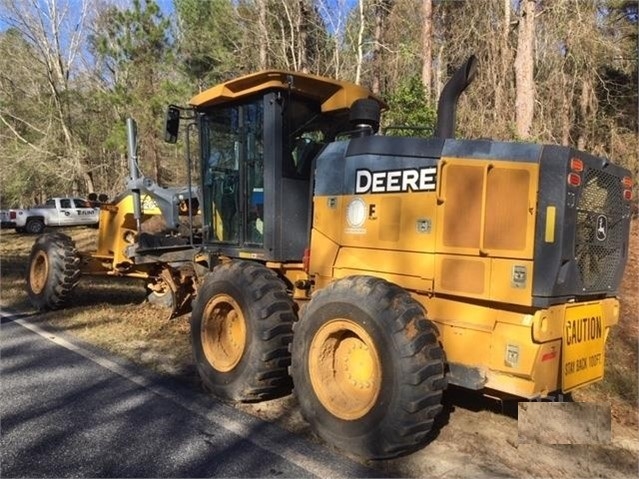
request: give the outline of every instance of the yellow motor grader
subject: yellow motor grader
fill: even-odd
[[[101,206],[96,251],[78,251],[70,237],[62,233],[47,233],[38,237],[32,249],[27,284],[27,290],[32,305],[40,310],[57,309],[66,306],[81,275],[139,278],[148,281],[148,300],[155,304],[167,307],[171,318],[190,310],[190,301],[195,289],[195,270],[199,268],[198,251],[193,247],[200,239],[197,216],[199,212],[198,188],[192,186],[167,188],[160,187],[149,177],[140,177],[137,156],[137,128],[134,120],[127,119],[127,129],[130,176],[127,182],[127,189],[111,201],[103,201],[94,204]]]
[[[449,383],[486,393],[535,398],[574,390],[603,378],[605,341],[620,312],[617,294],[627,257],[632,182],[630,172],[606,160],[567,146],[454,139],[456,102],[475,74],[476,62],[472,56],[448,81],[439,100],[436,136],[430,139],[385,136],[378,133],[384,102],[362,86],[312,75],[270,70],[227,81],[193,97],[188,110],[169,106],[165,139],[176,142],[181,119],[196,125],[199,136],[201,232],[181,246],[156,237],[158,249],[141,247],[143,237],[129,212],[101,223],[100,238],[112,246],[78,258],[68,239],[61,255],[34,247],[29,285],[34,303],[57,307],[52,291],[68,290],[77,278],[77,270],[99,263],[113,274],[143,274],[164,279],[179,303],[190,304],[193,353],[201,379],[216,396],[232,401],[260,401],[294,392],[312,429],[334,446],[368,458],[387,458],[408,453],[423,445],[441,408],[442,393]],[[39,263],[75,265],[67,275],[40,274]]]

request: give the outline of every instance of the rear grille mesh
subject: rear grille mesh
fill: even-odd
[[[577,207],[577,225],[575,251],[575,255],[582,284],[583,292],[595,292],[606,291],[614,288],[615,275],[622,260],[623,232],[623,223],[622,219],[623,211],[622,188],[620,179],[603,171],[588,168],[585,175],[581,192]]]

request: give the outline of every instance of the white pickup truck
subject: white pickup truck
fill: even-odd
[[[43,232],[46,227],[57,227],[87,225],[97,225],[99,221],[99,208],[95,207],[87,200],[76,198],[50,198],[42,205],[27,209],[17,209],[9,210],[10,221],[15,222],[15,230],[20,233],[25,232],[32,234],[39,234]]]

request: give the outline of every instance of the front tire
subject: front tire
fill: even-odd
[[[260,264],[244,261],[235,261],[218,266],[206,276],[194,302],[191,323],[192,345],[198,371],[206,387],[218,397],[234,401],[252,402],[279,397],[290,393],[292,385],[287,369],[290,364],[290,355],[288,347],[292,337],[292,325],[295,319],[292,300],[287,293],[285,285],[273,271]]]
[[[404,290],[381,279],[363,276],[354,276],[335,281],[314,295],[296,324],[292,347],[292,372],[294,391],[304,416],[318,434],[330,444],[360,456],[373,459],[391,458],[414,451],[424,443],[437,415],[442,409],[441,400],[446,384],[442,351],[434,325],[426,319],[424,308]]]
[[[37,238],[32,248],[29,261],[29,268],[27,274],[27,291],[30,301],[34,308],[40,311],[60,309],[66,305],[72,292],[80,279],[80,260],[73,239],[61,233],[48,233]]]

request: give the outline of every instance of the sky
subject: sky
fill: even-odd
[[[357,4],[357,0],[320,0],[326,8],[321,13],[326,16],[330,13],[334,15],[337,10],[341,9],[349,11]],[[156,0],[162,11],[166,17],[171,17],[175,11],[173,0]],[[78,12],[84,0],[57,0],[57,4],[60,6],[70,5],[70,12]],[[5,31],[10,26],[5,17],[6,13],[3,1],[0,5],[0,31]],[[104,0],[104,3],[112,3],[117,5],[124,6],[131,4],[131,0]],[[45,7],[48,3],[56,0],[37,0],[35,1]],[[19,6],[23,1],[26,5],[26,0],[7,0],[10,2],[14,2]],[[90,6],[96,0],[87,0]],[[330,22],[327,22],[330,29],[331,27]],[[297,0],[287,0],[293,2]]]

